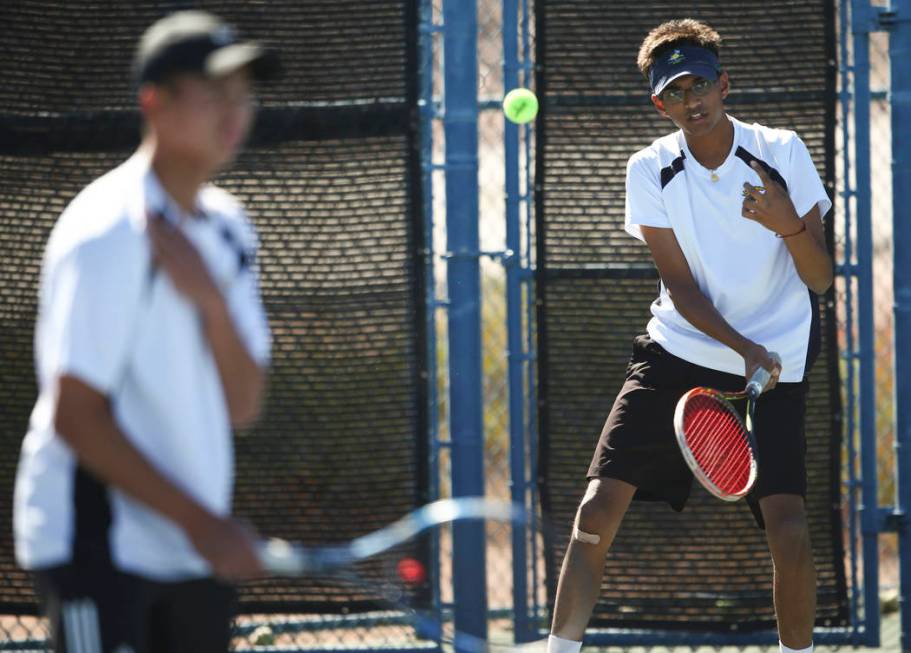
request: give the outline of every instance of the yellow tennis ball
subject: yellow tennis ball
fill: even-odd
[[[503,110],[507,118],[512,122],[518,124],[523,124],[529,122],[535,118],[537,114],[539,106],[537,97],[531,90],[524,88],[517,88],[510,91],[505,97],[503,101]]]

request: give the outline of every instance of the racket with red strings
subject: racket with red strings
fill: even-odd
[[[747,495],[756,482],[758,471],[758,451],[753,432],[754,415],[758,398],[769,383],[772,373],[761,366],[751,377],[744,391],[728,393],[705,387],[697,387],[684,394],[677,403],[674,418],[674,427],[678,444],[684,459],[698,481],[714,496],[727,501],[735,501]],[[746,400],[745,421],[730,402]],[[780,357],[774,353],[770,356],[780,365]]]

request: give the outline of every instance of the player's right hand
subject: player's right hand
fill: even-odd
[[[152,248],[153,261],[167,273],[176,289],[205,313],[206,307],[220,300],[220,294],[201,255],[186,235],[158,214],[149,214],[147,222],[147,230]]]
[[[765,348],[759,344],[753,343],[747,350],[744,355],[745,369],[745,380],[748,381],[760,366],[770,371],[771,377],[764,391],[769,391],[775,387],[781,372],[781,364],[773,358]]]
[[[257,551],[257,536],[250,527],[234,519],[211,516],[192,530],[189,534],[194,547],[210,564],[213,575],[223,580],[235,582],[245,580],[264,575],[265,571],[262,566]]]

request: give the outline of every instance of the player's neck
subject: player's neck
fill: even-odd
[[[201,186],[206,183],[211,175],[211,171],[201,169],[183,157],[168,152],[152,139],[148,139],[143,145],[143,149],[147,150],[152,168],[161,186],[185,213],[190,214],[194,213],[197,207],[196,199]]]
[[[709,132],[702,134],[688,134],[684,131],[684,137],[690,152],[700,165],[711,170],[715,169],[721,166],[727,158],[733,146],[735,131],[733,123],[725,114]]]

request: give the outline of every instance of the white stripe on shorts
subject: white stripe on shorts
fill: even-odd
[[[67,649],[70,653],[102,653],[99,623],[97,609],[93,601],[89,599],[82,599],[63,603],[62,611]]]
[[[100,633],[100,627],[97,608],[95,602],[87,599],[83,602],[83,611],[84,627],[87,637],[88,650],[94,653],[102,653]]]

